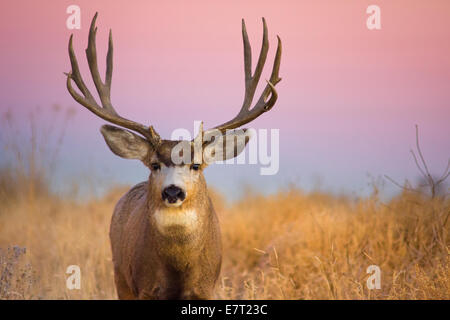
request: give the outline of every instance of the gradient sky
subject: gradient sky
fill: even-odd
[[[142,181],[148,176],[147,170],[136,161],[119,159],[110,153],[97,129],[105,123],[74,102],[67,92],[63,72],[71,70],[66,47],[69,35],[74,32],[74,46],[86,80],[89,75],[84,54],[89,24],[94,12],[99,11],[97,43],[100,65],[103,71],[108,29],[112,27],[115,47],[112,101],[120,115],[148,124],[153,124],[164,137],[169,137],[173,129],[181,127],[192,130],[194,120],[203,119],[207,128],[232,118],[241,106],[244,91],[241,29],[241,19],[245,17],[254,55],[258,54],[262,37],[261,16],[266,17],[271,48],[263,78],[268,78],[276,45],[276,33],[283,39],[283,55],[280,75],[283,79],[278,86],[279,99],[275,108],[252,123],[254,128],[280,128],[280,172],[275,176],[260,176],[258,165],[212,166],[206,170],[208,183],[233,196],[239,193],[245,183],[268,193],[293,182],[309,190],[320,182],[325,189],[340,192],[363,194],[368,191],[368,174],[375,177],[387,174],[400,181],[418,177],[409,152],[415,141],[414,125],[419,124],[424,154],[432,171],[439,175],[445,167],[450,153],[450,2],[446,0],[393,0],[237,1],[49,1],[3,0],[0,5],[0,111],[12,110],[21,117],[37,106],[47,108],[54,104],[76,108],[77,112],[67,127],[65,143],[61,152],[60,173],[54,183],[62,187],[74,176],[91,185],[110,180],[126,183]],[[380,5],[382,30],[371,31],[366,28],[366,8],[372,4]],[[66,29],[66,8],[72,4],[81,6],[81,30]],[[387,190],[396,190],[388,184]]]

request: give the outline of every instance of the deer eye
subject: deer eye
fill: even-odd
[[[152,163],[151,165],[151,169],[155,171],[159,170],[161,167],[159,163]]]
[[[198,171],[200,168],[200,164],[192,164],[191,167],[192,170]]]

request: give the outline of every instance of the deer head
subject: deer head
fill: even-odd
[[[243,151],[249,139],[246,129],[238,129],[271,109],[277,100],[278,95],[275,86],[280,80],[279,73],[281,54],[281,41],[278,36],[278,45],[271,75],[264,90],[255,105],[250,109],[267,56],[269,47],[267,25],[263,17],[263,40],[261,50],[254,74],[251,70],[252,64],[251,49],[244,21],[242,19],[242,31],[244,50],[245,94],[242,106],[238,114],[233,119],[204,132],[202,124],[196,138],[191,141],[175,141],[162,139],[152,126],[147,126],[120,116],[112,105],[110,96],[113,65],[113,47],[112,34],[110,30],[106,64],[106,73],[104,83],[101,79],[98,68],[96,49],[96,13],[91,23],[86,54],[91,75],[100,99],[99,105],[82,79],[72,43],[73,34],[69,37],[69,54],[72,70],[67,74],[67,88],[72,97],[80,104],[99,117],[117,126],[103,125],[100,130],[107,144],[113,153],[123,158],[141,160],[151,171],[149,183],[154,200],[159,199],[160,203],[168,207],[176,207],[205,191],[206,187],[202,171],[210,163],[204,160],[204,154],[208,147],[213,151],[211,156],[215,159],[225,160],[235,157]],[[220,155],[217,154],[217,148],[211,149],[213,143],[222,145]],[[76,84],[81,94],[72,88],[72,80]],[[181,163],[173,159],[175,154],[183,159]],[[221,135],[225,139],[218,139]]]

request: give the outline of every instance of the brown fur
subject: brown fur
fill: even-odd
[[[167,208],[161,200],[161,192],[155,184],[151,174],[148,182],[143,182],[135,186],[124,195],[116,205],[111,223],[110,234],[117,291],[120,299],[207,299],[213,297],[214,287],[220,272],[221,260],[221,244],[219,224],[217,217],[207,193],[206,183],[200,171],[199,181],[195,185],[189,186],[189,195],[180,208]],[[186,210],[195,210],[198,218],[198,223],[194,232],[189,232],[182,226],[172,226],[162,234],[157,228],[154,213],[158,210],[164,210],[165,214],[174,214]],[[161,148],[161,153],[158,158],[167,159],[168,148]]]

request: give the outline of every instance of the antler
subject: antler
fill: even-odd
[[[248,37],[244,20],[242,20],[242,32],[244,48],[244,61],[245,83],[245,95],[242,107],[238,114],[231,120],[213,128],[223,132],[228,129],[234,129],[250,122],[258,117],[265,112],[269,111],[274,105],[278,97],[275,85],[282,80],[279,77],[279,72],[282,48],[281,40],[277,35],[278,41],[278,45],[272,71],[271,77],[259,99],[253,108],[249,109],[252,103],[255,93],[267,56],[269,46],[266,21],[262,17],[263,25],[263,39],[261,51],[259,57],[254,74],[251,74],[252,63],[251,48]],[[266,101],[269,96],[270,93],[270,99]]]
[[[101,118],[107,121],[120,126],[137,132],[144,136],[154,147],[160,143],[161,139],[152,126],[148,127],[144,125],[127,119],[120,116],[115,110],[111,103],[110,95],[113,65],[113,48],[112,33],[110,29],[107,55],[106,60],[106,68],[105,83],[102,82],[98,69],[96,47],[96,36],[97,28],[95,25],[98,13],[96,13],[91,22],[88,41],[88,46],[86,50],[86,54],[90,71],[102,105],[100,107],[89,90],[86,86],[81,76],[72,43],[73,33],[70,37],[68,48],[72,71],[67,74],[67,88],[72,97],[80,104]],[[83,96],[76,92],[72,86],[72,79],[83,95]]]

